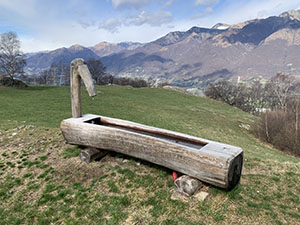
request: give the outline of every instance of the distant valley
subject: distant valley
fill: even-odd
[[[211,28],[193,27],[187,31],[175,31],[149,43],[142,43],[126,42],[119,44],[103,42],[91,47],[86,47],[78,45],[74,45],[69,48],[62,48],[47,52],[32,53],[27,55],[27,64],[26,71],[30,74],[35,74],[50,67],[51,63],[58,62],[69,63],[73,58],[80,57],[85,59],[94,58],[101,59],[108,72],[116,76],[127,76],[148,79],[159,79],[178,86],[200,88],[220,78],[236,81],[239,76],[241,80],[247,80],[260,76],[267,79],[279,72],[294,75],[300,75],[300,11],[293,10],[281,14],[263,19],[256,19],[233,25],[217,24]]]

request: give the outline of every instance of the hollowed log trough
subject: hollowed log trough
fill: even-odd
[[[73,118],[66,119],[61,122],[61,129],[64,137],[68,143],[101,149],[109,150],[145,160],[171,169],[196,178],[204,182],[229,190],[233,188],[239,182],[241,174],[243,162],[243,151],[241,148],[200,138],[176,132],[118,119],[98,115],[88,114],[81,116],[81,107],[76,107],[80,109],[80,114],[73,113]]]

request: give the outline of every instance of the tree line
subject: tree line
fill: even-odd
[[[236,107],[248,112],[255,114],[265,110],[287,109],[288,101],[300,92],[300,85],[296,81],[295,77],[281,73],[279,73],[273,77],[269,81],[264,82],[259,78],[254,79],[248,83],[240,83],[236,84],[230,81],[220,80],[214,83],[211,83],[205,91],[205,95],[210,98],[221,101],[228,104]]]
[[[92,58],[86,61],[87,65],[96,85],[109,85],[113,84],[118,85],[128,85],[134,87],[147,87],[150,85],[147,81],[140,79],[136,79],[125,77],[116,77],[106,72],[106,67],[102,64],[101,60]],[[28,78],[27,77],[26,82],[33,84],[49,85],[62,86],[70,86],[70,68],[69,64],[63,63],[61,60],[57,63],[52,63],[49,69],[46,69],[40,72],[39,76]]]
[[[59,86],[66,86],[70,85],[70,66],[62,61],[57,62],[53,62],[49,68],[42,71],[35,76],[25,76],[24,69],[26,65],[25,55],[20,49],[20,42],[16,33],[12,32],[8,32],[0,35],[0,85],[11,86],[26,86],[21,80],[26,83],[33,84],[54,85]],[[146,87],[150,84],[146,81],[141,79],[123,78],[115,77],[111,75],[106,72],[106,67],[102,64],[101,60],[92,58],[87,61],[87,65],[91,73],[96,84],[101,85],[113,84],[120,85],[129,85],[135,87]]]

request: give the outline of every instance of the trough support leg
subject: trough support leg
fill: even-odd
[[[89,147],[89,148],[84,149],[81,151],[79,156],[81,161],[88,163],[89,163],[94,160],[99,159],[103,157],[107,154],[107,151]]]
[[[174,184],[175,186],[175,191],[186,196],[191,196],[197,191],[201,188],[203,187],[203,183],[199,181],[199,180],[186,175],[183,175],[175,180]]]

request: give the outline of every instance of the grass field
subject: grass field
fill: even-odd
[[[16,89],[0,88],[0,224],[209,224],[300,224],[300,188],[299,184],[300,166],[300,159],[285,154],[265,145],[253,137],[247,126],[253,124],[255,117],[224,104],[204,98],[187,95],[173,91],[146,88],[136,89],[128,87],[106,86],[97,87],[98,96],[91,100],[83,90],[83,112],[119,118],[189,134],[242,147],[245,154],[244,168],[240,184],[229,192],[210,186],[205,186],[210,196],[202,203],[193,198],[183,201],[170,199],[173,191],[172,171],[146,162],[137,163],[138,160],[114,153],[109,154],[99,162],[83,163],[77,157],[80,151],[77,147],[66,144],[59,130],[60,121],[71,116],[70,94],[68,87],[54,87],[32,86],[26,89]]]

